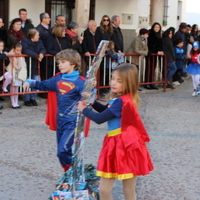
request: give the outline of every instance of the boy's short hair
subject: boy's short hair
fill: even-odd
[[[177,39],[176,39],[174,43],[176,44],[174,45],[177,45],[183,42],[184,41],[180,38],[179,38]]]
[[[67,49],[63,50],[56,54],[55,59],[56,57],[56,62],[60,61],[61,60],[65,60],[69,61],[71,65],[75,65],[74,69],[75,71],[79,70],[80,72],[81,66],[81,57],[79,53],[78,52],[78,51],[71,49]]]
[[[149,31],[147,29],[143,28],[139,30],[139,35],[149,34]]]

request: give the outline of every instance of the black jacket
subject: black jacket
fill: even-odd
[[[82,47],[79,41],[78,36],[76,36],[72,38],[70,37],[66,34],[66,38],[68,42],[68,44],[70,44],[72,49],[75,50],[76,50],[80,53],[78,54],[82,54]]]
[[[47,52],[41,40],[40,40],[37,42],[32,42],[29,38],[25,38],[21,41],[22,47],[22,53],[27,55],[31,57],[32,57],[31,64],[32,62],[31,68],[32,66],[32,78],[34,75],[38,75],[38,55],[41,53],[45,55]],[[27,64],[27,68],[29,72],[29,58],[27,57],[25,59]]]
[[[84,32],[84,38],[82,44],[82,49],[84,54],[87,52],[94,54],[95,54],[96,50],[97,46],[96,48],[95,36],[91,33],[89,29],[86,29]]]
[[[114,27],[113,28],[114,31],[112,36],[111,39],[114,43],[115,45],[115,50],[117,53],[120,49],[121,52],[123,52],[123,36],[121,32],[121,30],[118,26],[118,28]]]
[[[167,62],[174,62],[175,60],[175,54],[173,44],[172,38],[171,40],[169,37],[165,37],[163,38],[162,39],[163,52],[166,54],[167,58]]]
[[[66,38],[67,37],[56,37],[53,35],[48,37],[48,41],[52,41],[50,42],[48,42],[47,45],[47,53],[53,55],[55,55],[62,50],[73,47],[71,45]]]
[[[10,60],[9,59],[5,53],[0,53],[0,76],[2,76],[5,69],[3,69],[3,66],[8,66],[10,62]]]
[[[5,44],[4,47],[4,48],[7,52],[7,48],[8,36],[7,31],[4,29],[0,28],[0,40],[3,40]]]
[[[108,32],[104,32],[104,34],[101,29],[99,28],[101,27],[97,27],[95,34],[95,40],[97,47],[101,41],[102,40],[111,40],[111,38],[112,34]]]
[[[51,34],[51,29],[49,29],[51,28],[47,29],[43,26],[40,24],[35,28],[39,31],[40,39],[42,42],[45,48],[47,47],[47,43],[51,41],[48,41],[48,39]]]
[[[22,30],[25,36],[27,36],[27,34],[29,30],[29,29],[34,28],[34,27],[30,20],[28,18],[25,23],[25,25],[26,26],[22,27]]]
[[[150,30],[150,33],[148,39],[148,47],[149,51],[153,53],[157,53],[158,51],[162,51],[162,38],[158,36],[156,32],[152,30]]]

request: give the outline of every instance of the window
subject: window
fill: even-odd
[[[46,0],[46,12],[48,12],[50,14],[51,18],[51,25],[52,27],[55,23],[55,19],[57,15],[61,14],[65,16],[66,18],[66,23],[68,24],[72,19],[72,9],[74,8],[75,4],[75,0]]]

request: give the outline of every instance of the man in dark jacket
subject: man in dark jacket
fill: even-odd
[[[21,8],[20,10],[19,8],[19,17],[22,21],[22,30],[25,36],[27,35],[29,29],[34,28],[33,24],[32,24],[30,19],[27,19],[27,10],[25,8]]]
[[[95,21],[93,20],[89,20],[88,24],[88,28],[84,31],[84,38],[82,44],[82,49],[85,56],[90,56],[90,54],[94,54],[96,51],[95,34],[96,29],[97,25]]]
[[[40,23],[36,28],[39,32],[40,38],[42,41],[45,48],[47,47],[47,38],[49,38],[48,36],[52,35],[51,34],[51,30],[49,26],[51,18],[50,20],[50,18],[49,14],[45,12],[43,13],[41,13],[40,16]]]
[[[123,52],[123,35],[122,35],[120,27],[119,28],[120,22],[120,17],[116,15],[115,15],[113,16],[112,16],[111,20],[113,27],[113,34],[111,38],[115,44],[115,51],[119,53]]]
[[[51,35],[51,30],[49,26],[50,22],[50,17],[48,13],[45,12],[40,14],[40,23],[36,28],[39,32],[40,39],[42,42],[45,48],[47,49],[47,43],[50,42],[49,39]],[[48,66],[48,58],[45,59],[43,59],[41,63],[40,73],[41,75],[41,80],[44,80],[51,77],[48,76],[52,76],[46,73],[49,71],[47,70]],[[45,76],[47,75],[47,77]]]

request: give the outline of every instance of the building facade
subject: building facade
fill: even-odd
[[[10,21],[14,18],[18,17],[18,10],[21,8],[26,8],[28,12],[28,18],[30,18],[36,27],[39,23],[39,14],[45,11],[49,13],[51,17],[51,25],[55,24],[55,16],[58,14],[62,14],[66,15],[67,23],[72,20],[73,20],[79,23],[81,33],[85,29],[88,19],[93,19],[99,24],[102,16],[106,14],[110,16],[117,15],[121,16],[121,27],[126,38],[138,33],[140,28],[150,28],[154,22],[159,22],[162,26],[164,30],[172,26],[178,28],[179,23],[186,20],[186,0],[108,0],[42,0],[0,0],[0,16],[3,16],[5,20],[5,25],[7,29]],[[129,43],[126,39],[125,45]]]

